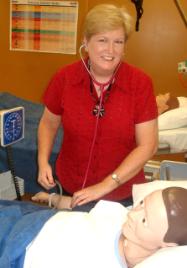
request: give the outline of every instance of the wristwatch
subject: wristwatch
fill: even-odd
[[[115,173],[112,174],[112,178],[119,186],[121,183],[119,176]]]

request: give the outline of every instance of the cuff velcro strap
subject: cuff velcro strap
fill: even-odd
[[[55,194],[56,196],[56,193],[51,193],[50,195],[49,193],[48,206],[51,207],[52,207],[52,198]]]

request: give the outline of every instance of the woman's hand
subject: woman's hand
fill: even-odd
[[[38,178],[38,183],[46,189],[48,190],[54,187],[55,185],[56,187],[56,184],[53,177],[52,173],[52,169],[50,165],[47,162],[47,164],[41,167],[40,168]]]
[[[106,190],[106,185],[102,182],[97,184],[96,184],[83,189],[78,191],[73,194],[71,205],[72,208],[76,206],[79,206],[87,203],[93,201],[97,200],[109,192],[107,191]]]

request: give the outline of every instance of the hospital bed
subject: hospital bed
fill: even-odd
[[[16,201],[0,200],[0,224],[1,228],[0,237],[0,267],[22,268],[26,252],[26,248],[42,228],[46,221],[56,213],[56,211],[47,207],[35,205],[28,202],[27,203],[26,207],[24,202]],[[184,268],[186,267],[187,246],[181,246],[179,247],[172,247],[161,249],[151,256],[138,264],[133,268],[164,268],[168,267],[173,268],[179,267]],[[175,186],[187,188],[187,181],[168,181],[164,180],[162,181],[155,181],[147,183],[139,184],[133,186],[133,198],[134,204],[138,204],[146,195],[156,190],[168,187]],[[51,251],[54,250],[56,245],[51,245],[49,240],[48,247],[51,247]],[[62,265],[58,266],[63,268],[63,250],[61,257],[62,261]]]
[[[160,167],[160,180],[170,180],[168,181],[175,180],[186,180],[187,182],[187,163],[185,162],[173,161],[165,160],[161,162]]]
[[[182,153],[187,156],[187,107],[180,107],[182,108],[177,108],[164,113],[164,114],[160,115],[158,119],[159,131],[159,148],[157,154],[167,154]]]
[[[187,126],[185,127],[183,127],[175,129],[161,130],[159,132],[159,148],[160,152],[164,151],[164,149],[167,153],[167,151],[171,153],[187,152]]]
[[[172,154],[180,154],[184,155],[184,160],[185,158],[187,162],[187,127],[184,127],[180,128],[168,130],[165,130],[159,131],[159,145],[157,153],[157,155]]]
[[[37,103],[23,99],[6,92],[0,92],[0,110],[22,106],[25,108],[25,134],[24,138],[11,146],[12,156],[13,163],[16,175],[24,180],[25,192],[28,193],[36,193],[42,189],[37,182],[37,172],[38,174],[37,165],[37,130],[39,121],[44,109],[42,104]],[[0,146],[0,173],[2,173],[9,170],[10,168],[8,165],[6,148]],[[50,161],[53,167],[57,156],[61,141],[63,135],[62,130],[59,130],[52,152],[51,156]]]

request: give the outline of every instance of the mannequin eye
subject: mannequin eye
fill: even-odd
[[[143,225],[146,227],[148,226],[147,223],[146,219],[144,217],[142,220]]]
[[[139,205],[143,207],[144,205],[144,200],[141,200],[139,204],[141,204]]]

